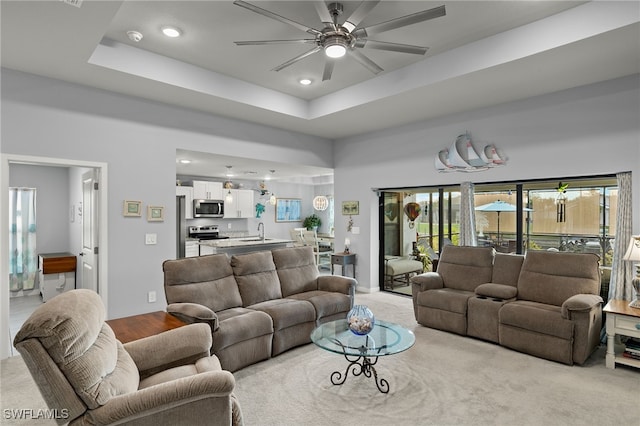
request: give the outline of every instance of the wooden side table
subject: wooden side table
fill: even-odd
[[[334,274],[334,265],[341,265],[341,274],[345,277],[345,270],[347,265],[352,265],[352,270],[353,278],[355,278],[356,253],[346,253],[342,252],[340,253],[335,253],[331,255],[331,273]]]
[[[106,321],[107,324],[112,328],[117,339],[124,343],[150,336],[187,325],[188,324],[174,316],[164,311],[158,311],[149,313],[120,318]]]
[[[621,354],[615,354],[615,335],[621,335],[640,338],[640,309],[631,308],[628,301],[615,299],[609,301],[603,309],[606,314],[606,330],[607,338],[606,367],[614,369],[616,363],[634,367],[640,368],[640,360],[625,357]]]

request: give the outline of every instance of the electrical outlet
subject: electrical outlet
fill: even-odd
[[[146,234],[145,237],[145,244],[148,245],[153,245],[157,244],[157,234],[153,233],[149,234]]]
[[[232,229],[232,223],[228,223],[228,229]]]
[[[148,303],[152,303],[156,302],[156,292],[154,291],[149,291],[148,294]]]

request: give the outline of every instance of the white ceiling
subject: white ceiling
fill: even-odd
[[[380,34],[370,39],[430,47],[425,56],[365,49],[360,50],[385,69],[376,76],[348,56],[337,61],[331,81],[321,82],[324,57],[320,52],[276,73],[270,69],[310,49],[311,45],[237,46],[232,41],[309,38],[310,34],[225,1],[106,1],[72,0],[78,7],[59,1],[1,1],[2,61],[4,67],[220,115],[332,139],[337,139],[490,105],[506,102],[633,74],[640,73],[640,3],[635,1],[578,2],[574,1],[381,1],[360,25],[366,26],[445,4],[446,16]],[[249,2],[316,29],[322,28],[312,1],[258,1]],[[159,32],[162,25],[174,25],[183,30],[183,37],[169,40]],[[285,164],[243,164],[243,168],[279,169],[285,176]],[[137,30],[145,36],[138,44],[128,39],[126,31]],[[360,2],[345,1],[343,18],[350,15]],[[302,77],[312,78],[313,84],[304,88],[296,82]],[[238,159],[216,157],[222,165]],[[309,170],[308,175],[326,174],[327,170]],[[305,172],[291,170],[290,176]]]

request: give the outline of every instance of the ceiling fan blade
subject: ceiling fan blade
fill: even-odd
[[[321,21],[326,27],[332,27],[335,31],[336,27],[335,24],[327,6],[324,1],[318,0],[319,1],[314,1],[314,5],[316,8],[319,17]]]
[[[375,8],[380,1],[362,1],[355,11],[346,20],[343,25],[349,32],[353,32],[353,31],[359,24],[369,13],[374,8]]]
[[[272,71],[279,71],[305,58],[322,50],[322,47],[318,46],[315,47],[315,48],[302,54],[297,56],[290,60],[272,69]]]
[[[380,33],[410,25],[446,15],[445,5],[443,5],[438,7],[397,18],[377,24],[371,26],[366,28],[360,28],[352,32],[357,37],[362,37],[366,38],[367,36]]]
[[[353,58],[373,73],[377,74],[384,70],[370,59],[366,56],[357,50],[350,50],[349,52]]]
[[[334,59],[326,58],[322,81],[326,81],[331,79],[332,74],[335,63]]]
[[[368,48],[380,50],[390,51],[413,54],[424,55],[428,49],[428,47],[424,47],[412,45],[394,43],[371,40],[363,39],[358,39],[355,44],[355,47],[362,48]]]
[[[275,13],[251,4],[241,0],[234,0],[234,4],[275,20],[291,25],[301,30],[309,33],[315,35],[321,35],[320,31],[279,15]]]
[[[235,41],[234,43],[239,46],[252,45],[268,45],[291,44],[311,44],[316,43],[316,39],[298,39],[294,40],[269,40],[247,41]]]

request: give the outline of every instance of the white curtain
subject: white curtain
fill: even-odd
[[[632,262],[625,261],[622,259],[628,246],[632,232],[632,189],[631,172],[617,173],[618,189],[618,201],[616,221],[616,234],[614,242],[614,249],[608,299],[633,300],[633,291],[631,283],[633,276],[633,267]]]
[[[31,290],[35,287],[35,279],[38,267],[36,249],[36,190],[31,188],[10,188],[9,193],[10,223],[9,248],[10,266],[9,264],[10,291]]]
[[[460,219],[460,235],[459,246],[477,246],[475,219],[474,185],[472,182],[463,182],[461,185]]]

